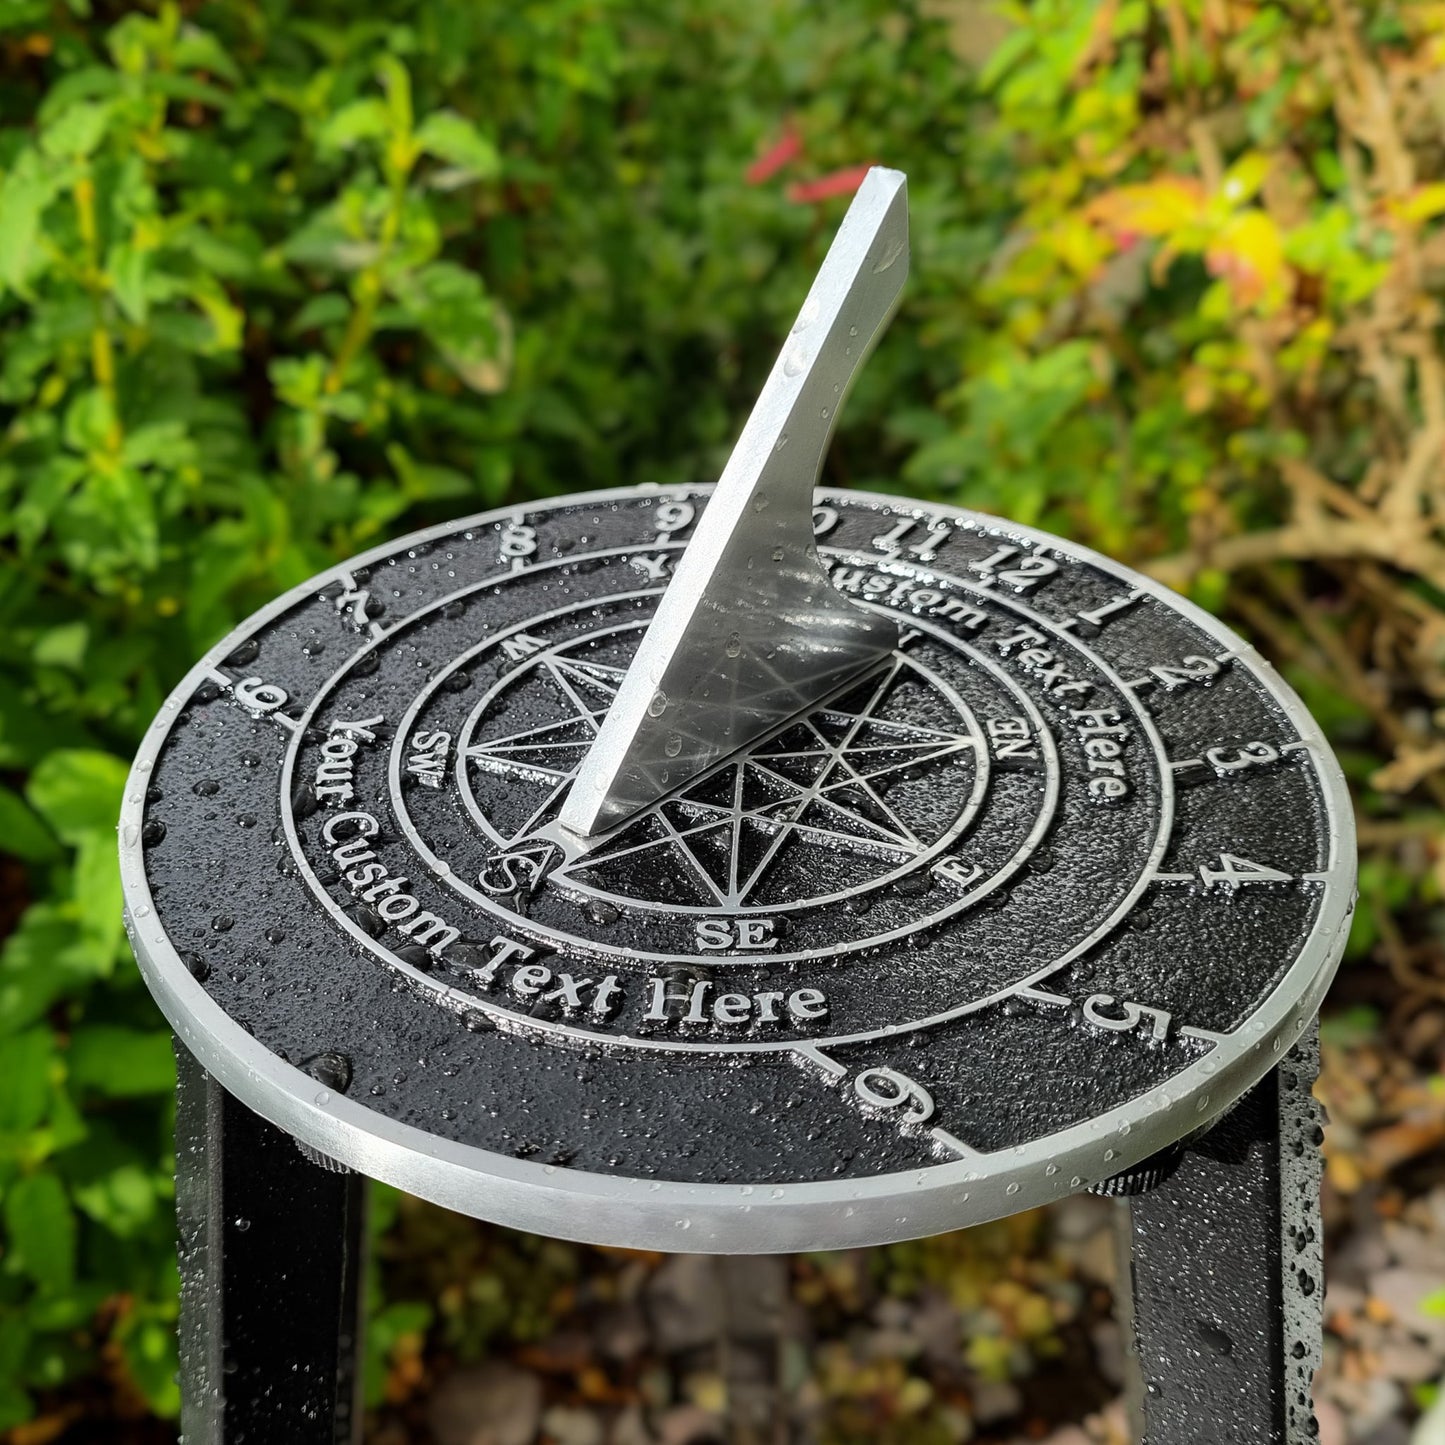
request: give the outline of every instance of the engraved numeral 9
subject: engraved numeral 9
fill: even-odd
[[[656,511],[656,530],[661,533],[670,533],[684,529],[691,524],[695,516],[695,507],[690,501],[668,501],[659,505]]]

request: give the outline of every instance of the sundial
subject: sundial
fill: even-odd
[[[1300,701],[1250,645],[1184,599],[1090,550],[1001,519],[903,497],[814,488],[847,385],[895,306],[909,263],[903,178],[875,170],[856,199],[720,481],[569,496],[466,518],[391,542],[294,588],[213,648],[173,692],[138,754],[121,824],[130,931],[148,983],[187,1049],[215,1081],[320,1158],[487,1220],[612,1245],[715,1252],[833,1248],[907,1238],[974,1223],[1116,1180],[1213,1123],[1285,1057],[1312,1021],[1345,941],[1354,870],[1349,798],[1331,751]]]

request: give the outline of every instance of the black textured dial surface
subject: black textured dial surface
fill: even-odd
[[[168,701],[137,760],[122,822],[122,858],[133,941],[154,992],[189,1045],[234,1092],[320,1150],[455,1208],[562,1235],[693,1250],[818,1247],[917,1234],[1002,1213],[1094,1183],[1203,1125],[1272,1065],[1314,1011],[1343,944],[1354,874],[1347,800],[1334,760],[1302,706],[1249,646],[1187,603],[1094,554],[990,518],[863,494],[820,494],[814,526],[835,585],[901,624],[899,650],[850,689],[583,847],[556,827],[556,814],[704,506],[703,489],[580,496],[475,518],[410,538],[315,579],[259,614],[209,654]]]

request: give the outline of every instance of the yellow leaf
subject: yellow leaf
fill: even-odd
[[[1140,236],[1158,237],[1172,234],[1199,222],[1204,216],[1206,204],[1204,189],[1198,181],[1190,178],[1166,176],[1144,184],[1120,187],[1097,198],[1089,208],[1089,217],[1121,237]]]
[[[1049,249],[1070,272],[1082,279],[1090,279],[1111,252],[1108,243],[1096,228],[1089,226],[1079,214],[1061,217],[1043,237]]]
[[[1206,252],[1206,263],[1210,273],[1227,281],[1235,306],[1252,306],[1263,302],[1274,306],[1283,300],[1285,265],[1282,238],[1274,220],[1261,210],[1251,209],[1229,218],[1219,230]]]
[[[1408,222],[1419,224],[1445,212],[1445,182],[1435,182],[1416,187],[1408,197],[1393,204],[1391,208],[1398,217]]]
[[[1225,200],[1233,206],[1241,206],[1253,199],[1260,189],[1274,162],[1270,156],[1260,151],[1250,151],[1239,158],[1229,169],[1223,181],[1222,192]]]

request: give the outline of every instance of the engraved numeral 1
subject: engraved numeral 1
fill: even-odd
[[[1109,617],[1129,609],[1143,597],[1143,593],[1135,591],[1118,597],[1092,608],[1080,611],[1056,625],[1060,631],[1068,631],[1082,624],[1091,629],[1101,629]]]

